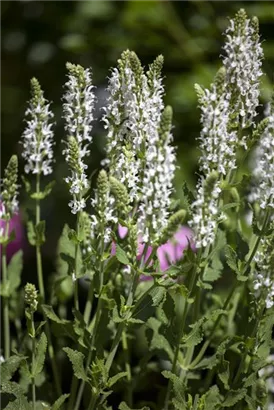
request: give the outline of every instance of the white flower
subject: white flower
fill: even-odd
[[[103,119],[105,123],[105,127],[108,131],[107,140],[107,160],[103,163],[108,166],[110,174],[125,185],[138,219],[138,232],[145,242],[157,240],[166,224],[169,214],[170,196],[173,190],[172,182],[174,177],[175,165],[175,152],[171,144],[173,139],[170,131],[171,125],[171,114],[165,130],[161,130],[161,122],[164,110],[163,96],[164,92],[161,76],[161,70],[163,59],[160,55],[150,67],[149,71],[145,74],[135,53],[126,50],[119,61],[118,69],[113,69],[108,88],[109,94],[108,102]]]
[[[189,222],[190,227],[192,227],[194,231],[195,235],[195,245],[197,248],[206,247],[214,242],[219,219],[218,201],[221,190],[219,186],[219,182],[215,181],[210,192],[207,185],[208,184],[208,180],[204,178],[201,178],[198,184],[198,189],[196,201],[192,205],[193,213],[192,218]]]
[[[261,247],[256,253],[254,259],[256,263],[256,270],[254,273],[252,278],[253,282],[254,295],[258,300],[265,301],[266,308],[269,309],[274,305],[274,274],[273,270],[274,262],[274,245],[273,236],[262,238],[261,243]]]
[[[256,152],[255,163],[255,167],[253,171],[254,180],[255,186],[251,193],[250,199],[252,202],[257,201],[262,209],[266,209],[268,207],[274,209],[274,115],[273,108],[271,109],[270,103],[268,107],[266,113],[269,121],[262,135],[257,148]]]
[[[27,173],[48,175],[52,173],[53,151],[52,147],[54,143],[53,138],[52,123],[49,122],[53,118],[53,114],[50,110],[50,105],[43,95],[43,92],[37,80],[34,77],[31,81],[31,85],[32,97],[29,103],[29,107],[26,111],[25,115],[30,118],[27,122],[27,126],[22,135],[22,142],[23,148],[22,157],[26,160],[25,171]]]
[[[215,84],[212,84],[211,89],[205,89],[204,94],[200,99],[201,119],[202,130],[199,138],[200,144],[200,148],[202,153],[199,160],[201,170],[207,175],[210,171],[214,170],[218,171],[221,175],[226,176],[229,170],[232,170],[236,168],[236,151],[237,135],[235,131],[229,131],[229,120],[230,110],[226,98],[226,90],[224,86],[221,92]]]
[[[67,68],[69,72],[68,76],[69,80],[65,83],[66,91],[63,98],[64,100],[63,108],[65,121],[65,130],[67,131],[68,139],[66,142],[66,147],[63,151],[71,173],[65,180],[68,183],[70,192],[73,198],[69,203],[72,213],[75,214],[82,211],[85,207],[86,203],[83,197],[89,185],[88,179],[86,173],[87,166],[84,159],[90,154],[89,147],[92,142],[92,136],[91,136],[94,106],[95,98],[91,81],[91,70],[87,69],[68,63]]]
[[[225,55],[223,58],[223,63],[226,69],[227,77],[227,82],[232,91],[231,100],[234,112],[241,114],[238,118],[244,128],[252,124],[253,118],[257,115],[256,110],[259,103],[259,80],[263,73],[261,69],[263,54],[263,50],[261,46],[258,31],[258,18],[248,19],[245,12],[242,8],[236,15],[234,19],[230,20],[230,24],[226,32],[226,42],[224,47]]]

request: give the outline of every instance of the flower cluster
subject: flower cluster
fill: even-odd
[[[273,281],[274,273],[274,236],[262,238],[261,247],[259,251],[258,250],[254,258],[256,265],[256,271],[253,276],[254,283],[253,288],[254,286],[255,295],[259,300],[264,301],[267,309],[271,308],[274,304],[274,279]]]
[[[83,195],[89,186],[86,172],[87,166],[83,159],[90,154],[89,147],[92,141],[91,135],[95,97],[92,90],[93,88],[91,81],[91,71],[88,69],[84,70],[81,66],[68,63],[67,68],[69,73],[68,75],[69,81],[65,84],[66,90],[64,97],[65,102],[63,105],[65,124],[65,130],[67,131],[68,139],[66,142],[66,148],[63,152],[72,174],[64,180],[68,183],[73,199],[68,203],[72,213],[76,214],[86,207],[86,203]]]
[[[43,92],[37,79],[33,78],[31,81],[31,91],[32,97],[29,103],[29,107],[26,111],[25,115],[30,117],[30,120],[27,120],[27,126],[23,133],[22,137],[23,141],[22,142],[23,148],[22,157],[26,160],[25,171],[27,173],[48,175],[52,173],[53,151],[52,147],[53,143],[53,138],[52,123],[49,122],[53,118],[53,114],[50,110],[50,105],[44,97]]]
[[[266,113],[267,123],[262,134],[256,151],[255,166],[253,173],[255,184],[250,199],[253,201],[257,201],[262,209],[270,208],[274,209],[274,137],[273,139],[274,131],[274,102],[268,106]]]
[[[97,188],[94,193],[94,196],[91,201],[93,209],[93,213],[90,217],[91,221],[91,237],[93,240],[96,236],[100,238],[103,236],[103,241],[105,245],[109,244],[111,240],[111,233],[113,224],[117,224],[118,220],[117,216],[114,213],[114,206],[115,199],[110,193],[110,185],[108,179],[107,173],[102,169],[99,173],[97,183]]]
[[[18,192],[18,186],[17,182],[18,176],[18,160],[16,155],[13,155],[9,161],[8,165],[4,172],[4,177],[2,183],[1,201],[0,208],[0,219],[9,222],[18,211],[18,202],[17,198]],[[4,235],[3,234],[3,227],[1,227],[0,232],[0,236]]]
[[[230,22],[230,26],[226,32],[226,42],[224,48],[226,55],[223,59],[224,66],[220,69],[210,89],[203,90],[200,86],[196,85],[196,89],[201,110],[201,118],[202,130],[199,138],[201,151],[200,164],[200,169],[203,175],[198,182],[197,189],[197,199],[192,205],[193,213],[190,225],[194,230],[196,247],[206,247],[214,242],[217,226],[220,219],[220,199],[222,182],[224,179],[229,180],[231,173],[236,167],[236,152],[238,145],[246,145],[246,137],[239,131],[251,125],[256,114],[256,109],[258,105],[259,89],[259,79],[262,74],[260,67],[263,53],[259,40],[258,27],[258,21],[255,17],[251,21],[247,18],[244,10],[240,10]]]
[[[197,248],[204,247],[214,242],[218,222],[219,204],[219,199],[221,192],[220,184],[223,178],[236,167],[236,148],[237,136],[236,132],[230,129],[230,115],[229,104],[226,99],[225,76],[225,71],[222,67],[217,74],[215,80],[210,89],[203,89],[196,84],[196,89],[201,110],[201,118],[202,130],[199,138],[200,142],[201,155],[200,160],[200,168],[204,175],[198,181],[196,201],[192,204],[193,214],[190,226],[195,230],[195,241]]]
[[[259,103],[259,80],[263,73],[261,69],[263,54],[263,50],[260,43],[258,24],[258,20],[255,16],[251,20],[247,18],[245,10],[241,9],[236,15],[234,19],[230,20],[230,24],[225,34],[226,38],[224,49],[226,55],[223,58],[223,63],[227,73],[227,82],[229,89],[228,97],[233,105],[233,111],[237,114],[236,118],[243,128],[251,125],[256,114],[256,109]]]
[[[109,83],[108,90],[110,94],[104,117],[105,127],[108,131],[106,152],[108,157],[105,162],[109,168],[109,173],[124,184],[127,190],[138,220],[138,234],[142,235],[144,242],[153,242],[158,240],[162,231],[166,225],[169,213],[170,198],[175,168],[175,156],[174,149],[171,144],[172,140],[171,128],[172,112],[167,106],[164,111],[163,95],[164,91],[161,76],[161,70],[163,62],[162,56],[158,57],[150,67],[146,75],[135,53],[126,50],[118,63],[118,69],[113,70]]]

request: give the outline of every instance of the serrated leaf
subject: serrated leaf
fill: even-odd
[[[7,382],[2,383],[1,388],[1,392],[4,393],[10,394],[16,397],[16,400],[12,401],[10,401],[8,405],[5,408],[5,410],[30,410],[30,407],[26,397],[24,395],[24,391],[18,383],[9,381]]]
[[[70,322],[64,319],[61,319],[57,316],[52,307],[52,306],[43,304],[42,307],[43,311],[48,318],[55,322],[59,324],[66,323]]]
[[[57,249],[57,255],[56,264],[57,272],[59,276],[64,277],[68,275],[74,269],[75,251],[75,245],[69,238],[69,233],[70,229],[68,225],[66,224],[63,229],[62,233],[59,239]],[[82,268],[82,261],[81,252],[78,252],[77,260],[78,272],[81,272]]]
[[[23,267],[23,254],[22,250],[20,250],[14,254],[11,259],[8,266],[7,273],[9,285],[9,295],[10,295],[20,286],[21,280],[21,274]]]
[[[108,383],[107,383],[109,388],[113,386],[114,384],[118,382],[118,380],[119,380],[124,377],[127,376],[127,372],[120,372],[113,376],[114,377],[109,378]]]
[[[150,317],[147,322],[147,331],[148,333],[149,329],[153,332],[152,333],[150,341],[150,350],[161,350],[165,351],[171,361],[173,360],[173,356],[174,354],[169,342],[159,331],[162,324],[160,321],[153,317]]]
[[[225,251],[226,261],[228,265],[233,271],[237,273],[239,272],[238,267],[237,259],[237,255],[233,248],[231,246],[227,245]]]
[[[182,408],[186,408],[186,405],[184,394],[185,389],[185,385],[183,381],[180,378],[170,371],[166,370],[165,370],[160,373],[164,376],[164,377],[171,380],[173,387],[175,398],[178,402],[178,404],[185,407],[180,407]]]
[[[149,294],[152,300],[152,306],[159,306],[160,303],[165,299],[166,295],[166,289],[163,287],[154,287]]]
[[[73,370],[75,377],[81,380],[88,381],[88,378],[85,371],[84,366],[84,358],[85,356],[80,352],[72,349],[68,347],[64,347],[63,350],[67,353],[68,357],[72,364]]]
[[[34,378],[39,374],[42,372],[44,364],[47,346],[47,338],[44,332],[43,332],[36,346],[34,363],[32,369],[32,375]]]
[[[23,360],[27,358],[24,356],[19,356],[15,355],[13,356],[1,363],[0,370],[1,378],[1,383],[7,382],[11,379],[13,375],[20,365]]]
[[[58,410],[60,409],[62,405],[70,395],[71,394],[64,394],[62,395],[56,400],[52,406],[51,410]]]
[[[212,386],[206,394],[205,397],[204,409],[202,410],[214,410],[216,405],[218,405],[221,401],[221,396],[219,392],[219,388],[215,385],[213,386]]]
[[[245,396],[245,400],[248,405],[248,410],[256,410],[258,409],[258,405],[257,407],[255,400],[252,400],[254,399],[248,396]]]
[[[188,347],[195,346],[201,342],[203,338],[203,327],[206,322],[210,320],[214,320],[216,318],[221,314],[227,314],[226,310],[221,309],[217,309],[205,315],[200,319],[196,322],[189,326],[192,328],[191,332],[183,337],[182,342],[184,345]]]
[[[229,382],[230,373],[229,366],[229,362],[225,360],[222,360],[222,361],[218,367],[218,376],[220,380],[221,380],[223,384],[225,389],[228,390],[230,389]]]
[[[125,265],[129,265],[130,263],[130,262],[125,251],[117,244],[116,245],[116,257],[120,263],[124,264]]]
[[[245,397],[247,390],[244,388],[237,390],[230,390],[227,395],[226,399],[222,402],[222,407],[231,407],[233,406]]]

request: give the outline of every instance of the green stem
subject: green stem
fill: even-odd
[[[97,330],[99,325],[101,314],[101,313],[103,302],[102,298],[100,296],[101,291],[104,284],[104,274],[103,263],[102,258],[104,250],[104,242],[103,229],[102,229],[100,246],[99,250],[100,254],[99,265],[100,284],[99,293],[99,298],[98,305],[96,310],[95,319],[94,329],[93,329],[91,345],[89,351],[85,368],[85,372],[87,373],[87,371],[90,365],[92,359],[93,351],[97,334]],[[78,410],[78,409],[80,405],[83,393],[84,392],[85,382],[86,381],[82,380],[80,386],[77,396],[75,406],[73,410]]]
[[[93,392],[91,399],[88,409],[89,410],[94,410],[98,397],[98,394],[94,394]]]
[[[211,341],[215,331],[221,319],[222,315],[221,313],[217,318],[212,329],[209,337],[205,342],[200,351],[193,362],[191,363],[190,368],[194,368],[200,361],[203,357],[203,356]],[[253,248],[247,261],[245,267],[243,271],[244,276],[247,272],[249,268],[258,249],[262,236],[263,235],[258,235],[257,238]],[[223,309],[227,309],[227,308],[238,285],[238,284],[236,281],[224,304]],[[264,218],[263,225],[261,230],[262,234],[266,227],[269,217],[269,212],[267,211]]]
[[[79,275],[78,268],[78,257],[79,251],[80,249],[78,240],[79,230],[79,222],[81,214],[81,212],[78,212],[77,214],[76,229],[76,234],[77,238],[76,239],[75,250],[74,269],[74,273],[75,277],[73,278],[74,286],[74,306],[76,310],[79,310],[79,306],[78,289],[78,273]]]
[[[121,322],[119,325],[109,353],[105,364],[106,369],[109,374],[109,372],[111,367],[118,348],[123,331],[125,326],[125,322]],[[129,293],[128,298],[126,304],[129,309],[129,313],[134,300],[134,297],[138,282],[139,276],[137,269],[136,268],[134,275],[130,292]]]
[[[45,326],[46,334],[48,342],[48,350],[52,368],[56,389],[57,394],[59,397],[62,393],[59,374],[57,366],[52,342],[50,329],[47,317],[43,313],[44,319],[46,322]],[[43,275],[42,261],[41,252],[41,247],[37,243],[36,248],[36,253],[37,271],[39,292],[41,297],[41,302],[44,303],[45,301],[45,295]],[[36,225],[40,224],[40,199],[36,199]],[[40,192],[40,174],[37,174],[36,179],[36,193],[39,194]]]
[[[84,320],[87,325],[89,324],[91,312],[92,310],[93,301],[94,293],[93,282],[90,282],[89,286],[88,297],[87,295],[87,300],[84,312]]]
[[[34,322],[33,313],[31,313],[32,332],[32,373],[34,372],[35,356],[35,331]],[[32,404],[33,410],[35,410],[36,406],[36,394],[35,379],[36,378],[32,377]]]
[[[7,360],[10,356],[10,336],[9,315],[9,301],[8,297],[4,296],[3,299],[3,310],[4,332],[4,348],[5,360]],[[6,251],[7,245],[3,243],[2,250],[2,280],[4,289],[6,289],[7,285],[7,258]],[[5,238],[8,238],[9,225],[9,221],[7,221],[6,226],[5,234]]]
[[[124,353],[125,365],[125,370],[127,374],[127,383],[128,381],[127,394],[128,404],[131,408],[132,404],[132,377],[130,363],[130,358],[128,346],[127,336],[126,331],[123,331],[122,336],[122,345]]]
[[[172,368],[171,371],[174,375],[176,372],[176,368],[179,354],[180,350],[180,343],[184,333],[184,331],[189,304],[188,300],[185,300],[184,308],[183,313],[181,325],[178,335],[176,348],[172,364]],[[199,263],[201,256],[200,251],[197,257],[197,263],[191,278],[191,280],[189,288],[189,295],[191,295],[197,280]],[[171,379],[169,379],[167,389],[165,400],[164,410],[168,410],[171,391]]]

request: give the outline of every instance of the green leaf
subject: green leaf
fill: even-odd
[[[220,380],[221,380],[223,384],[225,389],[228,390],[230,389],[229,382],[230,373],[229,366],[229,362],[225,360],[222,360],[222,361],[218,367],[218,376]]]
[[[171,380],[173,387],[175,398],[179,403],[182,407],[180,408],[186,408],[186,404],[184,394],[185,388],[185,384],[180,378],[170,371],[165,370],[160,373],[164,376],[164,377]]]
[[[146,406],[143,407],[138,409],[133,409],[128,406],[125,402],[121,402],[118,408],[120,410],[150,410],[150,408]]]
[[[114,376],[110,378],[109,377],[108,384],[107,382],[109,388],[113,386],[114,384],[118,382],[118,380],[119,380],[124,377],[127,376],[127,372],[120,372],[118,373]]]
[[[206,322],[213,320],[219,316],[221,314],[227,314],[226,310],[221,309],[217,309],[205,315],[195,323],[189,326],[192,328],[191,332],[183,337],[182,342],[185,346],[189,347],[198,345],[202,340],[203,338],[204,326]]]
[[[160,303],[165,300],[166,294],[166,290],[165,288],[161,286],[162,287],[157,286],[159,287],[154,287],[149,294],[152,299],[152,306],[159,306]]]
[[[35,227],[32,221],[28,221],[27,224],[27,234],[29,242],[32,246],[37,246],[35,245],[41,246],[45,241],[45,221],[40,221]]]
[[[1,377],[1,383],[7,382],[11,379],[13,375],[20,365],[23,360],[27,358],[24,356],[13,355],[3,362],[0,367]]]
[[[239,273],[238,265],[237,260],[237,255],[233,248],[231,246],[227,245],[225,251],[226,261],[228,265],[234,272]]]
[[[246,395],[247,390],[244,388],[237,390],[230,390],[227,395],[225,400],[222,403],[222,407],[231,407],[233,406],[245,397]]]
[[[58,410],[60,409],[62,405],[70,395],[71,394],[64,394],[62,395],[56,400],[52,406],[51,410]]]
[[[171,361],[173,360],[173,356],[174,354],[169,342],[159,331],[162,324],[160,321],[153,317],[150,317],[146,323],[147,327],[147,332],[146,332],[148,336],[150,348],[150,350],[163,350],[168,356]],[[149,335],[150,330],[152,331],[152,335]]]
[[[63,350],[67,353],[68,357],[72,364],[73,370],[75,377],[81,380],[87,381],[89,380],[86,374],[84,367],[84,358],[85,356],[80,352],[72,349],[68,347],[64,347]]]
[[[1,388],[1,392],[4,393],[10,394],[16,397],[16,400],[9,403],[5,408],[5,410],[30,410],[30,407],[26,397],[24,395],[24,391],[21,386],[17,383],[8,381],[9,382],[2,382]]]
[[[246,395],[245,400],[248,405],[248,410],[257,410],[258,408],[258,406],[256,404],[255,399],[254,401],[251,397],[247,396]]]
[[[36,244],[36,238],[34,226],[33,222],[29,220],[28,222],[27,220],[27,234],[28,240],[30,244],[30,245],[35,246]]]
[[[41,221],[35,226],[36,244],[36,245],[41,246],[45,241],[45,221]]]
[[[47,346],[47,338],[44,332],[43,332],[36,346],[34,363],[32,369],[32,376],[35,378],[38,374],[42,372],[44,364]]]
[[[9,286],[9,296],[15,292],[20,285],[21,281],[21,274],[23,267],[23,254],[22,250],[20,250],[14,254],[10,262],[9,263],[7,271]]]
[[[21,175],[22,182],[24,183],[25,187],[26,193],[29,193],[31,190],[31,185],[30,183],[24,175]]]
[[[130,262],[125,251],[117,244],[116,245],[116,257],[120,263],[124,264],[125,265],[129,265],[130,263]]]
[[[63,229],[61,236],[59,239],[57,249],[57,255],[56,264],[57,272],[59,276],[63,277],[67,276],[74,267],[75,253],[75,244],[69,238],[70,227],[66,224]],[[78,252],[77,263],[79,273],[82,269],[82,261],[81,252]]]
[[[204,409],[202,410],[213,410],[217,407],[214,407],[221,402],[221,396],[219,390],[219,388],[215,385],[213,385],[205,395]]]
[[[43,304],[42,307],[43,311],[48,318],[57,323],[60,324],[70,322],[64,319],[61,319],[57,316],[52,307],[52,306]]]

